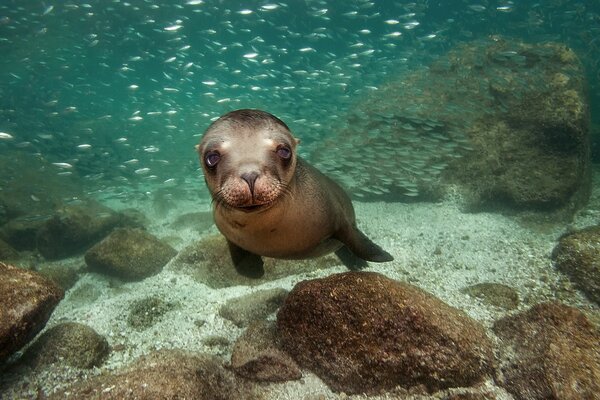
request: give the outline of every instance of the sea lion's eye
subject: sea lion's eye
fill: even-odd
[[[218,162],[219,162],[221,157],[219,153],[216,151],[211,151],[205,155],[205,163],[208,168],[214,168]]]
[[[290,149],[286,146],[282,145],[278,147],[276,151],[277,155],[284,160],[288,160],[290,159],[292,154]]]

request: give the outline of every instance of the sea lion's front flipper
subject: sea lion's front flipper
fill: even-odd
[[[250,278],[261,278],[264,274],[263,261],[261,257],[244,249],[229,241],[227,241],[229,248],[232,261],[238,273]]]
[[[369,239],[368,237],[355,226],[350,226],[345,229],[342,229],[335,234],[334,237],[346,245],[336,252],[336,253],[344,263],[346,265],[351,269],[354,269],[347,264],[342,255],[338,254],[340,251],[344,252],[349,250],[354,256],[367,261],[378,262],[386,262],[394,260],[392,255],[391,255]],[[348,250],[343,250],[345,246]]]

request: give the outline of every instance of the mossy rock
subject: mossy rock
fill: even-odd
[[[553,258],[557,268],[564,273],[568,275],[578,288],[582,290],[589,299],[600,305],[600,226],[591,226],[575,232],[569,233],[561,237],[558,244],[553,251]]]
[[[506,285],[495,283],[482,283],[474,285],[465,288],[461,291],[473,297],[480,299],[485,303],[493,306],[503,308],[507,310],[512,310],[517,308],[520,302],[518,294],[516,290]]]
[[[5,240],[0,239],[0,261],[5,261],[14,260],[18,258],[19,258],[19,253],[10,245],[4,241]]]
[[[263,257],[265,274],[261,279],[248,278],[239,274],[233,265],[225,238],[219,234],[206,236],[198,242],[191,245],[182,250],[170,267],[176,270],[181,270],[189,274],[197,280],[213,288],[220,288],[239,285],[245,285],[252,286],[260,284],[287,276],[302,273],[329,268],[341,264],[340,260],[333,254],[311,259],[299,260],[283,260]]]
[[[110,351],[108,343],[106,339],[91,328],[82,324],[71,322],[67,322],[55,326],[47,330],[28,348],[24,356],[24,361],[35,368],[38,368],[58,363],[65,363],[71,366],[84,369],[88,369],[101,365],[107,357]]]
[[[177,254],[176,250],[149,233],[140,229],[120,228],[114,230],[110,235],[87,251],[85,255],[85,261],[91,269],[97,272],[113,275],[125,280],[139,280],[158,273],[168,261]]]
[[[138,330],[144,330],[154,325],[168,312],[177,307],[177,304],[168,302],[156,296],[150,296],[135,301],[132,303],[127,320],[128,325]]]

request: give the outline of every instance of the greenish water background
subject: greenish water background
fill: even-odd
[[[263,108],[283,119],[303,141],[303,150],[309,157],[316,141],[345,126],[345,111],[392,76],[421,68],[459,43],[496,35],[532,42],[559,41],[573,48],[583,61],[587,73],[594,126],[600,124],[597,109],[600,98],[600,4],[596,1],[412,1],[269,1],[128,1],[50,2],[9,0],[0,6],[0,130],[13,138],[0,140],[1,154],[24,153],[44,158],[54,164],[57,174],[75,174],[84,178],[85,191],[97,194],[143,192],[145,187],[195,186],[205,196],[193,147],[208,124],[223,113],[238,108]]]

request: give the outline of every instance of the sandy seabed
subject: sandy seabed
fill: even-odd
[[[540,302],[556,300],[579,308],[597,323],[600,319],[600,310],[575,289],[566,277],[555,269],[551,260],[551,253],[559,237],[568,228],[580,228],[598,223],[600,215],[600,190],[595,189],[588,205],[579,211],[570,225],[515,216],[507,216],[497,213],[464,213],[453,200],[436,203],[355,203],[359,225],[365,233],[394,256],[393,263],[371,264],[368,270],[382,273],[391,278],[409,282],[433,294],[449,304],[462,310],[488,328],[498,319],[506,315],[508,311],[488,305],[464,293],[461,289],[478,283],[489,282],[505,284],[515,289],[521,300],[519,308],[511,312],[522,311]],[[48,322],[47,328],[62,322],[73,321],[88,325],[107,338],[113,350],[101,368],[85,371],[62,366],[54,366],[41,372],[19,370],[18,374],[5,370],[0,398],[37,398],[40,392],[51,393],[85,377],[120,368],[155,349],[175,348],[218,355],[229,361],[232,345],[244,330],[219,316],[218,310],[227,300],[260,290],[274,288],[290,289],[300,281],[346,271],[342,265],[325,270],[290,276],[253,287],[238,286],[214,290],[169,265],[159,274],[138,282],[116,284],[114,279],[88,272],[68,291]],[[151,205],[140,202],[136,204],[106,204],[114,208],[134,207],[144,211],[154,223],[148,228],[151,233],[168,240],[178,251],[217,230],[214,226],[202,234],[190,229],[174,230],[168,226],[179,216],[188,212],[209,211],[210,203],[183,202],[162,217],[153,216]],[[314,374],[303,370],[303,378],[299,381],[267,385],[263,388],[271,399],[328,399],[349,398],[390,399],[399,397],[392,395],[370,396],[335,394]],[[128,325],[127,319],[132,303],[149,295],[180,304],[147,330],[136,330]],[[501,399],[513,399],[509,394],[490,381],[483,384]],[[206,339],[217,336],[228,340],[229,345],[209,345]]]

